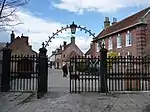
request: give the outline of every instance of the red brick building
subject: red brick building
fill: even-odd
[[[50,57],[50,62],[54,64],[54,68],[61,69],[62,67],[65,63],[69,63],[71,57],[78,56],[83,56],[83,53],[76,44],[75,41],[75,37],[72,36],[71,39],[71,41],[68,45],[66,41],[64,41],[63,45],[59,45],[61,46],[54,51],[52,51],[52,55]]]
[[[146,8],[141,11],[122,20],[118,22],[117,23],[116,18],[113,18],[113,22],[110,26],[110,22],[108,17],[105,17],[104,26],[105,27],[97,36],[93,41],[93,44],[98,44],[96,43],[104,42],[105,43],[105,47],[110,51],[113,51],[111,50],[118,52],[118,54],[124,56],[128,55],[139,56],[146,55],[150,55],[150,7]],[[96,48],[95,51],[96,53]]]
[[[86,53],[84,54],[88,57],[93,57],[91,56],[96,57],[97,57],[99,53],[100,52],[94,52],[97,51],[98,47],[97,49],[97,44],[93,43],[90,43],[90,47]]]
[[[27,36],[21,35],[23,36],[17,36],[17,38],[12,30],[12,32],[10,36],[11,40],[8,46],[12,49],[11,55],[12,54],[14,56],[16,55],[17,57],[23,55],[21,56],[26,56],[30,55],[28,56],[38,55],[38,53],[37,53],[33,50],[31,45],[29,45],[29,37]],[[11,70],[18,70],[20,72],[29,72],[35,69],[36,67],[36,63],[31,59],[27,57],[22,57],[18,58],[15,58],[15,60],[18,60],[16,62],[14,61],[11,62]]]
[[[9,44],[9,48],[10,46],[12,50],[12,55],[26,55],[24,56],[29,55],[37,55],[37,53],[33,50],[31,45],[29,45],[29,37],[27,36],[23,36],[25,35],[15,37],[15,35],[13,31],[12,32],[10,36],[11,40]]]

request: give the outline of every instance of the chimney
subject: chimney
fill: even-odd
[[[95,57],[97,56],[97,43],[95,42],[93,42],[90,44],[91,48],[91,55]]]
[[[113,17],[113,20],[112,25],[116,23],[117,22],[117,18]]]
[[[26,36],[23,36],[23,33],[21,37],[22,38],[27,45],[28,45],[28,38],[30,37]]]
[[[92,48],[92,43],[90,43],[90,48]]]
[[[74,43],[75,45],[75,37],[73,35],[71,38],[71,43]]]
[[[57,52],[60,52],[60,50],[61,49],[57,48]]]
[[[52,51],[53,56],[55,53],[55,51]]]
[[[32,49],[32,45],[29,45],[30,49]]]
[[[60,44],[60,50],[62,50],[62,46]]]
[[[67,42],[65,41],[64,40],[63,45],[66,46]]]
[[[11,36],[11,43],[15,38],[15,36],[14,31],[12,31]]]
[[[105,29],[110,26],[110,24],[109,17],[105,17],[104,26]]]

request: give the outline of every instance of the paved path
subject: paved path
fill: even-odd
[[[47,91],[64,91],[69,92],[69,74],[68,76],[64,78],[62,74],[62,70],[54,69],[48,69],[48,74],[49,72],[48,79],[48,88],[49,90]]]
[[[0,93],[0,112],[7,112],[12,109],[16,106],[20,104],[20,103],[24,101],[32,95],[32,93],[16,93],[10,92],[12,93]]]
[[[49,81],[48,88],[49,86],[49,91],[44,97],[40,99],[36,99],[36,95],[33,97],[24,101],[19,103],[15,103],[18,100],[13,100],[14,104],[10,102],[13,102],[9,99],[16,99],[18,98],[13,98],[14,96],[12,98],[8,98],[9,95],[3,95],[6,96],[2,99],[0,99],[0,110],[1,108],[0,112],[150,112],[150,93],[141,93],[135,94],[137,93],[131,94],[111,94],[105,95],[107,94],[93,93],[89,93],[73,94],[69,94],[69,78],[64,78],[63,79],[61,70],[53,70],[49,69]],[[19,93],[17,93],[18,95],[19,97]],[[9,107],[8,109],[5,107]],[[2,103],[5,102],[7,103]]]
[[[51,94],[48,94],[41,99],[40,100],[35,99],[33,100],[22,104],[22,103],[9,111],[7,112],[150,112],[150,93],[131,94],[109,94],[109,95],[94,93],[84,93],[80,94],[68,94],[58,97],[51,97]]]

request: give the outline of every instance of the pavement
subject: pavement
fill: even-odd
[[[86,93],[86,92],[78,94],[70,94],[69,91],[69,78],[62,78],[62,74],[61,70],[51,70],[50,68],[49,73],[48,82],[49,91],[45,96],[40,99],[36,99],[36,94],[31,97],[31,93],[29,96],[25,93],[11,93],[0,95],[0,112],[150,112],[150,92],[126,93],[111,93],[107,94],[97,93]],[[18,98],[14,98],[16,94],[17,94]],[[23,96],[27,96],[29,97],[25,98]],[[20,99],[19,101],[14,99]],[[13,99],[15,100],[10,100]]]
[[[65,94],[56,95],[57,91],[56,93],[51,93],[49,92],[41,99],[32,98],[29,100],[19,104],[7,112],[150,112],[150,93],[144,93],[116,94],[107,94],[91,93],[71,94]]]
[[[18,93],[10,92],[8,93],[4,92],[6,93],[2,92],[0,94],[0,112],[7,112],[16,106],[23,102],[29,98],[33,95],[35,94],[32,93]]]

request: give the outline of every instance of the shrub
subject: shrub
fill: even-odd
[[[107,57],[110,57],[110,59],[106,61],[109,63],[107,63],[107,67],[112,68],[113,66],[112,62],[116,59],[115,58],[117,59],[119,57],[118,53],[114,51],[110,51],[109,53],[108,51]]]

